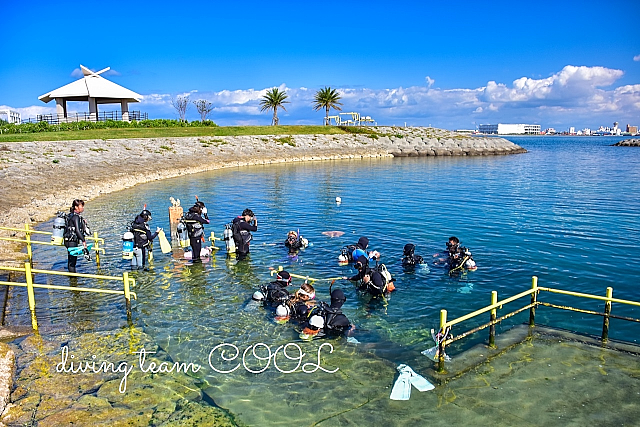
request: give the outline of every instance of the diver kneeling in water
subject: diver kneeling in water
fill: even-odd
[[[261,285],[259,290],[253,293],[252,299],[256,301],[261,301],[266,306],[274,307],[280,304],[286,303],[290,298],[290,294],[286,288],[291,284],[291,277],[289,273],[283,270],[278,272],[275,281],[271,282],[267,285]]]
[[[478,269],[469,249],[460,245],[458,237],[452,236],[446,244],[448,256],[446,263],[449,269],[449,275],[454,274],[465,269],[472,271]]]
[[[292,230],[288,232],[287,238],[283,244],[288,248],[290,254],[296,254],[299,250],[307,247],[309,243],[307,239],[298,234],[297,232]]]
[[[305,320],[308,316],[310,308],[314,306],[315,290],[313,286],[305,282],[301,286],[288,300],[276,307],[276,315],[275,319],[277,322],[281,322],[289,320],[300,321]]]
[[[338,258],[339,264],[344,266],[350,262],[355,262],[360,256],[364,256],[368,258],[368,260],[372,261],[380,259],[380,253],[374,250],[367,253],[366,249],[368,248],[369,243],[369,239],[363,236],[359,238],[357,245],[349,245],[341,249],[341,253]]]
[[[346,300],[344,293],[341,289],[336,289],[331,292],[331,304],[328,305],[324,302],[320,302],[316,307],[312,308],[304,328],[300,335],[301,339],[312,339],[315,337],[321,337],[331,335],[340,335],[350,330],[354,327],[346,316],[342,312],[341,308]]]
[[[357,274],[349,278],[344,277],[345,279],[357,282],[356,286],[358,290],[365,291],[375,296],[380,295],[395,290],[394,279],[383,264],[378,265],[373,269],[368,266],[368,259],[362,254],[355,262],[354,267],[359,270]]]
[[[407,269],[413,268],[418,265],[425,264],[423,257],[419,255],[415,255],[414,253],[416,246],[413,244],[409,243],[404,246],[402,261],[402,266]]]

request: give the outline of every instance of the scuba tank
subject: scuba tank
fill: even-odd
[[[123,234],[122,240],[123,242],[122,251],[122,255],[123,259],[133,259],[134,241],[134,236],[132,232],[128,231]]]
[[[236,247],[234,239],[233,240],[232,224],[226,224],[225,229],[223,233],[223,237],[226,245],[227,253],[231,254],[236,252]]]
[[[186,248],[190,244],[186,224],[182,221],[178,223],[177,230],[177,235],[180,245],[182,248]]]
[[[63,245],[63,239],[64,233],[66,226],[66,221],[65,214],[59,211],[58,214],[54,221],[53,226],[53,233],[51,238],[51,242],[55,245]]]

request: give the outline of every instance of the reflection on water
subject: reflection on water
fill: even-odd
[[[514,141],[530,151],[525,155],[467,158],[410,158],[292,164],[219,171],[152,183],[103,197],[86,204],[86,218],[106,241],[107,254],[102,257],[101,273],[119,275],[129,264],[120,257],[121,234],[145,203],[153,213],[152,226],[168,227],[169,197],[180,198],[187,208],[197,195],[207,204],[211,225],[205,228],[221,236],[224,225],[248,206],[259,216],[259,231],[254,234],[249,260],[240,263],[226,257],[223,248],[202,265],[189,265],[178,248],[171,257],[156,250],[150,272],[131,272],[137,283],[134,319],[175,360],[206,365],[212,348],[225,342],[242,350],[261,342],[273,350],[292,341],[299,344],[311,362],[321,342],[301,343],[294,325],[277,325],[269,312],[251,302],[250,297],[259,284],[270,280],[269,268],[280,265],[294,273],[320,278],[353,275],[354,268],[337,266],[338,249],[365,234],[397,280],[397,289],[388,299],[374,299],[356,292],[350,283],[338,281],[348,298],[342,310],[358,326],[354,336],[360,344],[347,343],[345,338],[330,340],[335,350],[320,357],[327,366],[340,368],[334,375],[324,372],[283,374],[273,369],[254,375],[243,369],[224,375],[209,369],[203,374],[207,393],[221,406],[229,409],[249,424],[320,420],[325,415],[355,408],[375,398],[394,416],[398,409],[387,400],[397,364],[406,363],[422,373],[432,365],[420,352],[432,346],[429,330],[438,324],[439,309],[447,308],[450,319],[490,303],[490,290],[497,290],[501,298],[529,288],[532,274],[540,277],[540,285],[603,294],[606,286],[614,286],[614,296],[633,299],[640,262],[634,252],[640,229],[636,215],[640,210],[640,152],[605,145],[614,142],[603,139],[555,138],[524,138]],[[58,292],[38,292],[39,315],[52,324],[104,328],[126,324],[123,297]],[[432,265],[430,271],[403,272],[400,261],[404,244],[416,243],[416,253],[431,261],[451,234],[472,250],[479,269],[454,279],[440,267]],[[602,319],[539,309],[537,321],[590,333],[598,333]],[[314,245],[291,259],[281,243],[290,229],[297,230]],[[36,261],[40,267],[64,268],[62,248],[37,248]],[[611,337],[638,336],[632,325],[612,323]],[[318,299],[328,300],[329,281],[314,283]],[[615,305],[618,314],[638,317],[638,310]],[[544,295],[545,300],[566,304],[578,304],[564,297]],[[503,328],[524,321],[526,313],[508,320]],[[93,272],[96,268],[80,260],[79,271]],[[343,236],[331,238],[324,231],[344,231]],[[584,307],[601,311],[600,304],[585,303]],[[26,313],[14,311],[10,323]],[[453,355],[462,348],[454,346],[448,351]],[[488,320],[478,318],[469,328]]]

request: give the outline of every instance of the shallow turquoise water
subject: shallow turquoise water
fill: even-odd
[[[335,353],[322,355],[329,368],[340,367],[339,373],[282,374],[272,368],[257,376],[240,369],[232,374],[203,373],[212,399],[250,424],[291,420],[314,414],[315,419],[348,399],[352,403],[370,398],[372,388],[388,394],[397,363],[409,363],[415,370],[428,368],[431,363],[419,352],[433,345],[428,330],[438,325],[440,309],[447,308],[450,319],[489,304],[492,289],[504,298],[529,288],[532,274],[539,277],[539,285],[603,295],[607,286],[614,287],[614,297],[639,300],[637,242],[640,235],[640,150],[632,147],[609,147],[620,138],[522,137],[510,139],[530,151],[522,155],[478,157],[405,158],[287,164],[224,170],[151,183],[99,198],[86,204],[86,218],[107,242],[107,255],[102,258],[102,273],[119,275],[128,264],[120,258],[120,235],[146,202],[154,217],[150,225],[168,228],[169,197],[180,198],[187,208],[197,194],[207,205],[212,224],[206,230],[222,235],[223,225],[248,206],[258,215],[260,229],[254,236],[250,261],[239,264],[225,257],[224,251],[202,266],[188,266],[177,249],[173,257],[164,255],[156,248],[152,271],[136,273],[138,300],[134,305],[134,323],[145,328],[176,360],[206,364],[210,350],[220,343],[233,343],[242,350],[261,341],[274,349],[289,342],[299,342],[294,325],[275,325],[269,313],[249,301],[258,284],[270,281],[269,268],[282,265],[289,271],[318,278],[352,275],[353,268],[337,266],[338,249],[365,234],[397,280],[397,290],[385,302],[357,294],[349,283],[337,281],[349,297],[343,310],[357,327],[355,336],[361,344],[347,344],[343,339],[331,340]],[[68,325],[70,320],[103,328],[126,324],[122,298],[75,294],[63,299],[60,293],[40,294],[50,306],[39,306],[39,315],[55,325]],[[433,265],[430,272],[404,273],[399,262],[404,244],[412,241],[423,258],[431,260],[452,234],[472,250],[479,270],[455,280]],[[536,322],[599,335],[603,324],[600,317],[539,308]],[[290,229],[297,229],[313,243],[293,262],[279,244]],[[60,248],[36,250],[36,260],[41,268],[55,259],[54,269],[64,269],[66,262]],[[609,336],[637,342],[638,326],[613,319]],[[541,300],[602,311],[602,304],[543,294]],[[615,314],[640,317],[640,310],[614,304]],[[307,354],[304,362],[311,362],[321,342],[301,344]],[[487,337],[476,336],[462,344],[451,346],[451,355]],[[328,300],[328,281],[316,285],[318,298]],[[8,322],[25,324],[24,312],[14,311]],[[502,328],[528,320],[526,313],[507,320]],[[484,317],[453,331],[457,334],[488,320]],[[328,238],[322,231],[345,231],[341,238]],[[94,267],[80,261],[79,271],[94,271]],[[342,197],[342,205],[335,204],[335,196]]]

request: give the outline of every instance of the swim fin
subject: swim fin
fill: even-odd
[[[407,365],[402,364],[397,367],[400,372],[407,372],[410,377],[410,381],[411,385],[415,387],[421,392],[432,390],[436,387],[428,381],[423,377],[414,371]]]
[[[400,371],[400,375],[394,384],[390,396],[390,400],[409,400],[411,393],[411,381],[410,383],[411,376],[408,371]]]
[[[161,229],[158,233],[158,236],[162,253],[166,254],[172,252],[172,249],[170,244],[167,239],[166,234],[165,236],[164,230]]]
[[[84,253],[84,247],[82,246],[77,246],[75,247],[71,247],[67,248],[68,251],[70,255],[75,256],[82,256]],[[87,250],[91,250],[93,246],[93,243],[88,243],[87,246]]]

